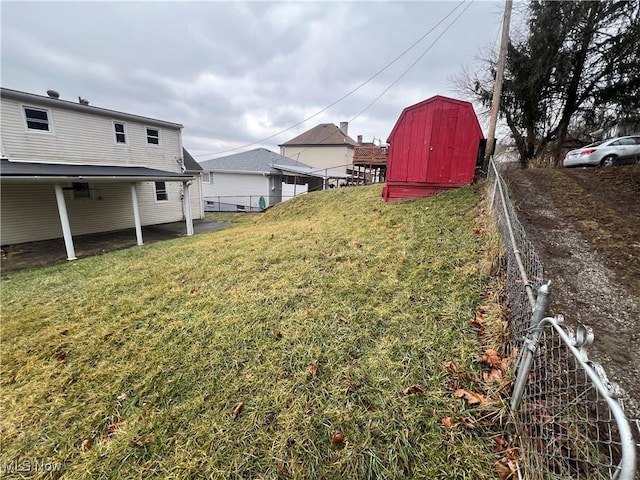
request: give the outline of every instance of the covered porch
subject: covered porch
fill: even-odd
[[[294,166],[288,165],[273,164],[273,168],[281,171],[284,176],[292,179],[292,182],[295,186],[300,179],[309,179],[309,191],[318,190],[323,190],[339,185],[340,180],[346,181],[350,179],[352,175],[329,169],[304,166],[298,165]]]
[[[132,227],[136,244],[141,246],[144,242],[142,224],[166,223],[180,219],[184,221],[186,235],[193,235],[193,224],[189,188],[193,177],[182,173],[159,170],[137,166],[80,165],[2,160],[0,174],[2,186],[2,246],[45,240],[63,239],[67,260],[77,259],[74,236],[121,230]],[[144,193],[141,199],[141,189]]]

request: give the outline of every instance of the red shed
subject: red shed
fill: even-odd
[[[386,201],[427,196],[448,189],[467,185],[472,182],[479,153],[483,134],[471,103],[441,96],[436,96],[404,109],[388,138],[389,147],[387,161],[387,181],[382,194]]]

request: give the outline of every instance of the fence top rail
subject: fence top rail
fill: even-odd
[[[507,207],[505,195],[500,176],[492,156],[490,159],[490,164],[495,174],[496,182],[505,216],[505,220],[509,234],[511,244],[523,284],[532,310],[535,308],[536,302],[532,287],[530,284],[515,238]]]

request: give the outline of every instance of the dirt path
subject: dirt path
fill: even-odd
[[[596,340],[590,350],[590,359],[602,364],[611,380],[617,383],[624,391],[623,398],[628,416],[632,419],[640,419],[640,165],[612,168],[520,170],[517,164],[505,165],[504,174],[519,218],[538,251],[544,266],[546,280],[552,280],[551,314],[564,314],[567,324],[581,323],[593,327]]]

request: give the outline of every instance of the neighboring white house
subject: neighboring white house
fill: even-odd
[[[340,128],[333,124],[321,124],[280,145],[280,154],[319,169],[328,169],[344,173],[351,174],[353,161],[354,151],[357,144],[348,134],[348,122],[340,122]]]
[[[310,166],[283,156],[263,148],[258,148],[251,151],[199,162],[203,169],[203,197],[206,211],[260,211],[302,193],[323,189],[329,178],[348,178],[348,176],[339,172],[316,169]]]
[[[1,142],[2,156],[0,170],[1,194],[1,244],[6,245],[64,237],[68,260],[75,259],[73,236],[135,227],[138,245],[143,243],[141,225],[159,224],[184,220],[187,235],[193,234],[192,218],[203,218],[203,214],[198,173],[188,174],[185,169],[182,141],[182,125],[174,123],[91,106],[83,99],[78,103],[60,99],[56,91],[48,91],[48,97],[1,88]]]

